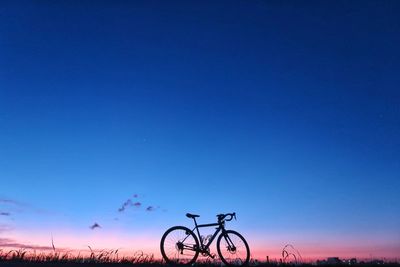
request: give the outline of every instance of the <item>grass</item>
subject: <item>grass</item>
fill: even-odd
[[[103,250],[96,252],[89,247],[90,253],[87,255],[81,255],[81,252],[74,256],[70,251],[60,252],[55,251],[48,253],[42,252],[30,251],[23,249],[6,251],[0,250],[0,266],[36,266],[41,265],[50,266],[54,266],[54,264],[66,266],[85,265],[104,265],[109,264],[121,266],[128,265],[162,264],[161,262],[154,259],[154,255],[149,255],[139,251],[132,254],[132,256],[119,256],[118,250]]]
[[[60,266],[65,267],[106,266],[115,266],[122,267],[129,266],[152,267],[170,266],[159,260],[156,260],[152,254],[149,255],[139,251],[134,253],[130,256],[119,256],[118,250],[108,250],[94,251],[90,246],[89,248],[90,252],[82,256],[80,252],[76,255],[72,254],[70,251],[58,252],[54,249],[50,253],[30,251],[23,249],[5,251],[0,248],[0,266],[17,267],[21,266],[34,267]],[[284,266],[309,267],[314,265],[311,264],[296,264],[272,262],[268,263],[255,260],[251,260],[249,266],[271,267]],[[194,265],[201,267],[212,266],[219,267],[223,265],[219,262],[214,260],[200,260]],[[364,267],[375,266],[381,266],[382,264],[378,265],[370,263],[359,263],[351,266],[360,266]],[[400,267],[400,263],[384,263],[385,267]],[[348,266],[345,264],[338,264],[335,266]],[[325,267],[334,265],[320,265]]]

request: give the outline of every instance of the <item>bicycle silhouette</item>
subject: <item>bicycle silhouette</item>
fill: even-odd
[[[198,215],[187,213],[186,216],[194,220],[195,227],[191,231],[189,228],[182,226],[176,226],[172,227],[165,232],[161,239],[160,246],[162,256],[167,263],[182,264],[192,264],[197,260],[199,253],[214,259],[215,255],[210,253],[210,246],[219,233],[216,246],[218,254],[223,263],[227,265],[234,265],[241,266],[249,264],[250,252],[248,244],[242,235],[235,231],[225,229],[225,222],[231,221],[234,217],[236,221],[236,213],[218,214],[217,217],[218,223],[204,224],[197,225],[196,217],[201,217]],[[218,226],[213,234],[204,239],[200,234],[199,228],[204,227],[213,227]]]

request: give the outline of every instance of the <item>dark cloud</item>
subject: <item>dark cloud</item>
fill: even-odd
[[[102,227],[97,223],[95,222],[91,227],[90,225],[90,229],[95,230],[93,229],[100,228]]]
[[[146,211],[153,211],[156,209],[152,206],[148,206],[146,209]]]
[[[147,207],[146,210],[147,211],[154,211],[159,210],[162,208],[159,206],[151,206],[151,205]],[[164,208],[162,211],[166,211]]]
[[[124,202],[120,208],[118,210],[119,212],[123,212],[125,209],[133,204],[131,200],[132,199],[128,199],[128,200]]]
[[[133,199],[136,198],[138,198],[138,194],[134,194],[131,199],[126,200],[118,210],[119,212],[123,212],[124,211],[129,207],[134,207],[139,208],[142,206],[142,202],[136,201],[134,203]],[[150,205],[151,206],[146,206],[148,207],[144,210],[151,212],[149,211],[154,211],[160,208],[159,206],[155,207]]]
[[[131,206],[139,208],[141,205],[141,203],[136,201],[137,202],[133,202],[132,199],[127,199],[129,200],[126,200],[118,210],[120,212],[126,211],[125,210],[129,207],[133,207]],[[134,193],[133,198],[138,198],[138,196],[139,195],[135,194]]]
[[[12,215],[8,212],[0,212],[0,216],[9,216]]]

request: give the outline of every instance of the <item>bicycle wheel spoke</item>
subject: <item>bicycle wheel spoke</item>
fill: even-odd
[[[174,227],[165,233],[162,239],[161,243],[161,247],[164,259],[168,262],[172,263],[184,264],[191,263],[195,261],[197,257],[199,252],[194,249],[197,243],[197,239],[195,239],[194,234],[188,229],[184,227]]]
[[[225,264],[232,265],[243,265],[248,263],[249,257],[249,252],[248,247],[244,239],[240,235],[233,231],[227,231],[226,235],[219,238],[217,246],[221,259]]]

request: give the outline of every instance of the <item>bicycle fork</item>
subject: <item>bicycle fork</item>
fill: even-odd
[[[227,248],[228,251],[234,253],[232,252],[236,252],[236,248],[234,244],[228,235],[229,234],[224,234],[224,238],[228,245]]]

